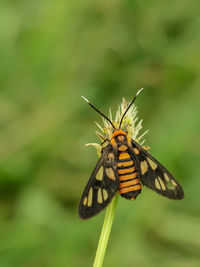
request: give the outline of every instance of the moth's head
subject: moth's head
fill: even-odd
[[[109,122],[113,129],[113,133],[111,134],[114,134],[120,131],[122,131],[125,135],[125,129],[122,129],[122,124],[125,117],[125,116],[130,108],[133,104],[135,100],[139,94],[143,89],[142,87],[140,90],[139,89],[135,96],[126,109],[123,114],[120,120],[119,124],[117,124],[117,128],[114,124],[111,119],[110,119],[106,116],[90,103],[88,99],[86,99],[83,95],[82,97],[90,106]]]
[[[122,135],[126,135],[127,133],[121,129],[114,129],[113,131],[112,138],[116,137],[114,136]]]

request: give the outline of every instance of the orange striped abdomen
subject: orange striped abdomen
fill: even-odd
[[[133,200],[140,194],[142,186],[141,188],[140,180],[138,178],[138,174],[133,160],[132,160],[128,151],[124,151],[124,152],[119,153],[117,167],[118,165],[118,173],[120,181],[119,192],[120,193],[122,197]]]

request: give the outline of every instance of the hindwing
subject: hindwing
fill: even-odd
[[[117,159],[116,154],[111,144],[109,144],[102,149],[102,154],[88,182],[82,196],[79,206],[79,216],[83,219],[87,219],[97,214],[109,204],[119,187],[119,179],[117,171]]]
[[[169,171],[152,156],[141,146],[136,142],[133,140],[131,141],[132,147],[128,149],[131,149],[130,153],[132,156],[136,166],[137,172],[138,170],[139,179],[141,180],[142,184],[155,191],[159,194],[171,199],[180,199],[184,198],[184,194],[183,190],[181,186],[174,178]]]

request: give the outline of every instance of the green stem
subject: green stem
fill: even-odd
[[[106,211],[106,213],[102,229],[98,245],[94,262],[93,267],[101,267],[103,263],[105,253],[109,237],[111,229],[114,216],[116,208],[117,202],[119,195],[120,194],[116,194],[112,201],[108,207]]]

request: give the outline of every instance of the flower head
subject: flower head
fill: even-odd
[[[129,109],[124,118],[121,127],[122,130],[127,132],[127,133],[130,137],[138,142],[142,145],[145,141],[146,140],[141,140],[148,131],[145,131],[143,134],[139,135],[139,133],[142,128],[142,120],[138,121],[137,113],[138,113],[136,106],[133,104]],[[115,119],[113,120],[111,109],[109,109],[109,118],[113,123],[116,129],[120,128],[119,127],[120,121],[123,115],[130,103],[128,102],[123,98],[121,103],[118,107],[118,109],[116,113]],[[98,127],[101,131],[101,133],[97,131],[96,132],[97,135],[101,140],[102,141],[107,138],[110,140],[113,132],[113,128],[109,121],[102,117],[103,122],[103,126],[101,126],[96,122],[95,122]],[[90,143],[85,145],[89,146],[87,145],[92,145],[96,147],[98,155],[100,154],[101,149],[101,145],[96,143]]]

